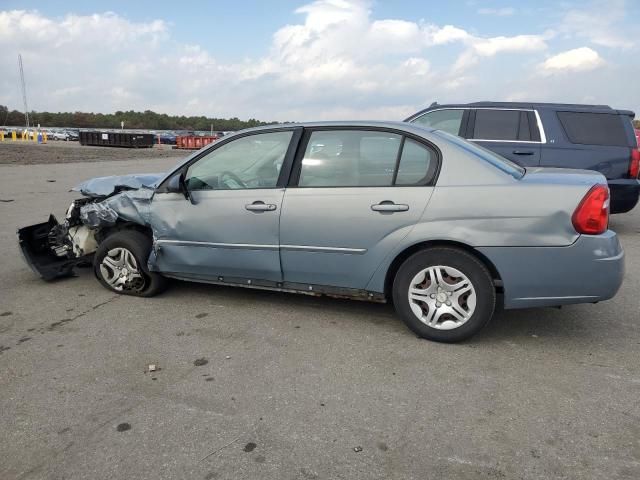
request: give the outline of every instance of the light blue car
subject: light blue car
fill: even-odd
[[[76,265],[92,264],[97,278],[108,289],[129,295],[152,296],[165,289],[169,278],[191,281],[392,302],[401,319],[421,337],[450,343],[468,338],[490,321],[498,302],[508,309],[603,301],[616,295],[624,276],[623,251],[614,232],[608,230],[609,194],[605,177],[593,171],[535,168],[525,169],[458,137],[412,124],[389,122],[322,122],[256,128],[235,133],[193,154],[169,173],[97,178],[75,187],[85,196],[72,203],[62,224],[52,216],[47,222],[18,230],[20,245],[29,265],[45,279],[68,275]]]

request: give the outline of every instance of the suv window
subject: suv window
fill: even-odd
[[[189,167],[186,177],[186,183],[189,190],[246,189],[253,188],[272,188],[276,187],[279,175],[293,132],[285,131],[249,135],[235,140],[216,148]]]
[[[434,151],[408,138],[402,143],[402,136],[394,133],[371,131],[342,130],[316,131],[311,133],[300,168],[299,187],[347,187],[388,186],[397,185],[407,185],[424,184],[432,176],[437,164]],[[396,174],[399,155],[400,165]]]
[[[472,138],[476,139],[497,140],[505,140],[518,141],[518,135],[520,116],[520,111],[514,110],[477,110],[475,116],[475,124]]]
[[[619,146],[628,146],[628,142],[624,127],[620,115],[604,113],[568,112],[557,112],[557,115],[563,127],[570,142],[577,144]]]
[[[450,133],[454,135],[459,135],[464,109],[443,109],[428,112],[421,116],[411,121],[411,123],[415,123]]]

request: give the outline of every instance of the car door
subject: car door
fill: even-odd
[[[162,185],[177,184],[175,177],[180,176],[189,200],[181,193],[171,192],[161,186],[154,196],[151,205],[151,222],[155,239],[156,266],[163,273],[183,278],[238,280],[278,282],[282,280],[279,253],[279,220],[285,185],[289,175],[295,149],[302,129],[285,129],[271,131],[259,131],[224,141],[208,150],[201,156],[183,167]]]
[[[482,146],[522,166],[527,167],[540,166],[540,134],[536,115],[532,110],[510,109],[471,109],[469,121],[465,137]]]
[[[285,282],[308,285],[322,285],[360,289],[364,288],[376,269],[397,243],[409,233],[424,211],[433,191],[433,182],[440,157],[434,147],[392,131],[345,128],[307,130],[297,156],[290,185],[285,192],[280,222],[281,263]]]

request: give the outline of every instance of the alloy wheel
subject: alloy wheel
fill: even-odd
[[[145,278],[139,269],[135,257],[127,248],[118,247],[109,250],[101,262],[99,268],[104,281],[112,288],[117,291],[131,291],[140,292],[145,288],[146,284]]]
[[[428,326],[440,330],[451,330],[459,327],[466,323],[472,316],[476,307],[476,292],[472,283],[464,273],[452,267],[439,265],[426,268],[415,275],[409,286],[408,298],[411,309],[418,319]]]

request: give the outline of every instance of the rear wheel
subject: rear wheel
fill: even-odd
[[[108,289],[121,294],[148,297],[158,294],[166,288],[167,280],[159,274],[148,270],[146,263],[151,251],[152,243],[149,237],[140,232],[133,230],[124,230],[115,233],[106,238],[100,245],[94,257],[94,272],[100,283]]]
[[[489,322],[493,315],[496,301],[496,294],[490,273],[482,262],[472,255],[460,249],[445,247],[434,247],[416,253],[407,259],[400,267],[394,280],[393,289],[393,299],[396,310],[410,329],[422,338],[443,342],[456,342],[464,340],[475,334]]]

